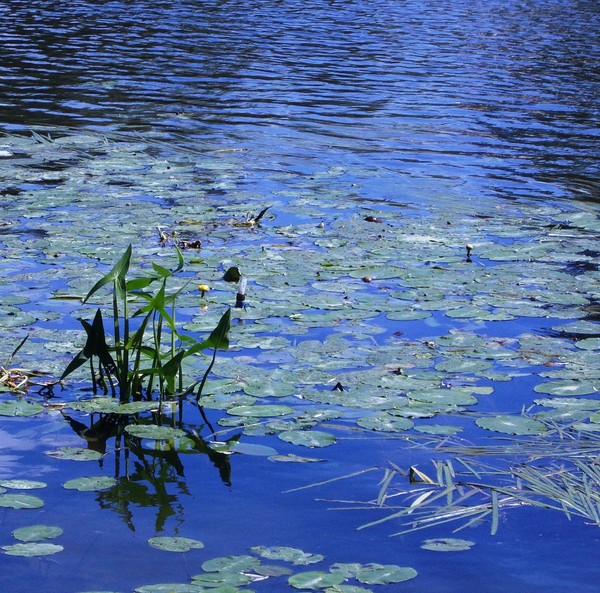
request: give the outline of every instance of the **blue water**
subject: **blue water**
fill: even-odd
[[[362,197],[402,202],[452,196],[471,202],[491,198],[598,199],[597,179],[600,9],[596,1],[528,1],[438,2],[408,1],[280,2],[151,2],[45,2],[11,0],[0,7],[2,58],[0,62],[0,125],[10,130],[40,125],[92,128],[112,133],[133,131],[198,149],[229,148],[246,151],[241,163],[249,189],[256,189],[275,173],[307,174],[317,167],[338,166],[349,168],[364,184]]]
[[[404,208],[415,217],[440,200],[452,200],[476,211],[478,203],[532,200],[542,205],[599,201],[600,91],[600,6],[595,0],[318,1],[82,1],[5,0],[0,6],[0,129],[10,133],[94,131],[114,140],[151,139],[157,153],[233,151],[235,189],[246,194],[249,209],[261,206],[273,195],[289,203],[308,190],[329,204],[339,189],[350,207]],[[291,546],[326,555],[326,567],[336,562],[381,562],[416,567],[420,577],[403,585],[373,588],[377,591],[516,593],[597,593],[599,530],[576,518],[569,523],[562,514],[520,509],[504,513],[498,535],[488,538],[486,528],[453,534],[478,543],[469,553],[437,554],[419,549],[423,538],[449,536],[447,528],[390,538],[394,529],[385,525],[358,533],[354,528],[373,518],[372,511],[326,511],[335,504],[314,499],[371,499],[377,491],[380,471],[346,483],[282,494],[286,490],[387,463],[428,464],[431,452],[380,438],[355,441],[340,429],[340,443],[326,451],[328,462],[296,466],[243,455],[232,457],[231,485],[227,485],[206,455],[184,457],[185,478],[160,461],[147,460],[161,480],[139,481],[148,492],[137,492],[130,504],[64,491],[60,484],[77,474],[115,472],[114,452],[105,460],[103,469],[52,460],[43,451],[81,442],[57,414],[42,421],[3,418],[0,428],[0,475],[47,480],[44,512],[31,511],[31,522],[67,525],[61,542],[66,552],[44,559],[0,558],[3,591],[57,593],[99,590],[130,591],[143,584],[187,581],[208,557],[246,553],[249,545]],[[207,548],[180,556],[152,550],[145,542],[164,525],[167,532],[203,540]],[[0,545],[12,543],[10,532],[28,521],[4,508],[0,512]],[[518,407],[507,391],[497,410]],[[277,590],[270,580],[253,586],[257,592]],[[334,185],[318,173],[340,169]],[[280,222],[298,215],[291,208],[278,212]],[[298,449],[276,441],[277,451],[298,453]],[[207,193],[217,206],[221,189]],[[198,183],[214,181],[209,170]],[[526,329],[539,329],[538,321],[530,321]],[[11,207],[7,193],[2,208]]]

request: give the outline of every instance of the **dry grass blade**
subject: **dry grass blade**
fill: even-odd
[[[377,506],[383,506],[387,497],[387,491],[390,484],[394,478],[398,473],[398,471],[394,469],[392,470],[386,469],[385,474],[377,499]]]
[[[349,478],[354,477],[380,469],[381,468],[376,467],[373,467],[362,470],[330,479],[318,482],[313,483],[284,491],[284,493],[288,493],[302,490],[328,484]]]

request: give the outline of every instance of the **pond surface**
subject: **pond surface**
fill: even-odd
[[[11,0],[0,7],[0,365],[0,541],[3,590],[19,593],[200,591],[214,572],[221,576],[219,593],[285,591],[312,587],[332,593],[458,591],[597,592],[600,510],[600,323],[599,220],[600,8],[593,1],[317,2],[82,1],[52,2]],[[173,268],[179,241],[186,265],[178,279],[181,331],[202,338],[236,299],[236,286],[223,280],[224,270],[237,265],[248,280],[247,309],[233,309],[230,350],[219,354],[200,413],[191,403],[183,403],[181,423],[189,438],[174,441],[175,450],[131,437],[88,443],[76,432],[101,416],[79,402],[92,396],[84,371],[46,397],[42,385],[57,378],[84,343],[78,317],[91,318],[95,309],[80,300],[132,243],[134,276],[154,262]],[[63,534],[38,541],[63,547],[52,555],[14,556],[15,530],[32,525],[59,526]],[[158,549],[151,538],[174,536],[200,541],[204,547],[180,553]],[[79,476],[112,480],[87,493],[63,486]],[[102,459],[71,460],[64,448],[102,449]],[[215,572],[208,560],[235,556],[238,570]],[[200,377],[208,363],[199,357],[188,370]],[[277,546],[307,553],[295,563]],[[319,570],[309,584],[295,574]],[[109,316],[108,297],[94,299]]]

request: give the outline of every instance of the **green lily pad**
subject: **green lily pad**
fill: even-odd
[[[62,485],[66,489],[71,489],[81,491],[98,491],[113,487],[118,482],[115,478],[107,476],[95,476],[91,477],[82,477],[69,480]]]
[[[30,543],[24,543],[2,546],[2,550],[8,555],[27,557],[34,557],[51,555],[60,552],[64,549],[61,545],[46,543],[38,543],[32,542]]]
[[[408,395],[410,400],[423,403],[429,403],[437,405],[464,406],[468,406],[476,404],[479,400],[470,393],[460,388],[439,388],[434,390],[420,391],[410,391]]]
[[[133,424],[125,427],[125,429],[130,435],[144,439],[155,440],[171,440],[185,436],[186,434],[184,430],[165,426],[160,426],[152,424],[140,425]]]
[[[596,433],[600,432],[600,423],[594,422],[587,423],[583,422],[577,422],[570,425],[574,430],[582,432],[587,432]]]
[[[159,409],[159,403],[155,401],[135,401],[126,403],[120,404],[112,411],[117,414],[130,415],[141,413],[149,411],[154,411]],[[170,407],[171,403],[163,403],[163,409]]]
[[[390,414],[391,413],[383,412],[379,414],[371,416],[367,416],[357,419],[356,423],[363,428],[376,431],[391,432],[399,432],[407,430],[413,427],[414,423],[410,419]]]
[[[270,460],[278,462],[295,463],[309,463],[324,462],[325,459],[300,456],[290,453],[286,455],[274,455],[269,458]]]
[[[202,565],[202,569],[207,572],[241,573],[252,571],[261,564],[260,560],[254,557],[247,555],[229,555],[231,556],[220,557],[205,561]]]
[[[10,480],[4,480],[0,481],[0,486],[6,488],[28,490],[33,489],[37,489],[46,488],[47,486],[46,482],[28,480],[18,479],[12,479]]]
[[[273,448],[266,445],[262,445],[254,443],[247,443],[234,440],[235,441],[219,442],[210,442],[209,447],[213,450],[222,453],[236,453],[255,456],[263,456],[270,457],[276,455],[277,451]]]
[[[427,434],[442,435],[454,435],[460,433],[462,430],[462,428],[456,426],[444,425],[433,425],[435,424],[428,425],[422,424],[424,425],[417,425],[413,428],[418,432]]]
[[[579,340],[575,343],[575,347],[585,350],[600,350],[600,337],[590,338]]]
[[[454,538],[439,538],[435,539],[426,539],[420,547],[424,549],[433,551],[444,552],[465,551],[470,549],[474,545],[473,541]]]
[[[281,405],[243,405],[237,406],[228,409],[227,413],[235,416],[254,417],[270,417],[288,415],[294,413],[294,409],[289,406]]]
[[[97,461],[103,458],[103,454],[93,450],[74,447],[67,447],[52,451],[46,451],[45,454],[51,457],[58,459],[81,461]]]
[[[473,374],[490,369],[493,365],[491,362],[483,360],[466,358],[453,358],[442,361],[435,365],[436,370],[454,373],[469,373]]]
[[[254,572],[258,575],[266,577],[275,577],[288,576],[294,573],[292,570],[286,567],[280,566],[261,565],[254,569]]]
[[[52,539],[61,535],[63,531],[60,527],[43,525],[33,525],[19,528],[13,531],[13,536],[17,539],[23,542],[33,542],[48,539]]]
[[[0,497],[0,507],[3,507],[17,509],[34,509],[43,507],[44,503],[42,499],[31,495],[21,494],[2,494]]]
[[[192,584],[205,588],[209,588],[214,592],[216,588],[229,587],[239,587],[249,584],[252,580],[248,575],[236,572],[217,571],[215,572],[210,572],[197,574],[192,576]]]
[[[372,589],[367,588],[354,585],[349,585],[342,584],[329,588],[325,589],[325,593],[373,593]]]
[[[250,547],[251,551],[266,559],[279,560],[290,562],[295,565],[307,565],[320,562],[324,559],[324,555],[308,553],[298,548],[282,546],[267,547],[261,546]]]
[[[286,442],[311,448],[322,448],[334,444],[336,439],[333,435],[322,431],[312,430],[287,430],[278,434],[278,437],[282,440]]]
[[[546,425],[539,421],[529,417],[514,415],[499,415],[494,417],[479,418],[475,421],[477,425],[487,430],[508,434],[519,435],[540,435],[547,431]]]
[[[134,589],[135,593],[201,593],[205,590],[202,587],[187,583],[161,583],[157,584],[141,586]]]
[[[554,330],[562,333],[571,334],[582,334],[596,337],[600,335],[600,325],[592,322],[581,320],[565,325],[561,325],[553,327]]]
[[[160,550],[174,552],[187,552],[193,549],[199,549],[204,548],[204,544],[199,540],[190,538],[175,536],[170,537],[168,536],[157,536],[148,539],[149,545]]]
[[[596,381],[583,380],[566,380],[552,381],[536,385],[533,389],[538,393],[542,393],[555,396],[574,396],[587,395],[597,393],[600,389],[600,380]]]
[[[70,409],[88,413],[114,413],[119,407],[119,400],[111,397],[97,397],[91,399],[75,401],[67,404]]]
[[[309,572],[298,573],[289,577],[288,582],[291,586],[297,589],[310,589],[308,590],[323,589],[339,585],[344,581],[343,575],[334,573],[317,571],[307,571]]]
[[[395,565],[382,565],[374,563],[365,566],[357,572],[356,579],[360,582],[366,584],[384,584],[401,582],[415,578],[418,574],[416,570],[410,567],[403,567]]]
[[[44,411],[44,407],[38,403],[32,403],[19,399],[17,400],[11,400],[3,402],[0,402],[0,416],[15,416],[26,417],[36,415]]]
[[[264,381],[262,382],[254,382],[244,385],[243,389],[246,394],[256,397],[283,397],[293,395],[296,390],[294,386],[283,381]]]

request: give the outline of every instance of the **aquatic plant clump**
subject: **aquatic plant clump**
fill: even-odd
[[[59,379],[62,381],[85,363],[89,363],[94,395],[101,389],[106,394],[118,395],[121,404],[152,398],[157,392],[159,402],[194,393],[198,401],[215,361],[217,350],[227,348],[229,344],[230,310],[226,311],[207,339],[200,341],[190,335],[181,333],[176,326],[176,299],[185,286],[167,294],[167,281],[185,267],[181,251],[177,248],[178,264],[172,271],[153,262],[152,273],[131,280],[127,279],[132,253],[131,244],[114,267],[95,284],[83,300],[84,304],[102,288],[108,285],[112,290],[112,321],[113,329],[112,344],[108,345],[102,309],[98,308],[92,322],[80,319],[87,336],[86,344],[66,368]],[[183,363],[186,359],[207,349],[213,350],[212,358],[202,378],[184,385]],[[147,289],[158,284],[158,289],[153,293]],[[132,311],[132,304],[141,305]]]

